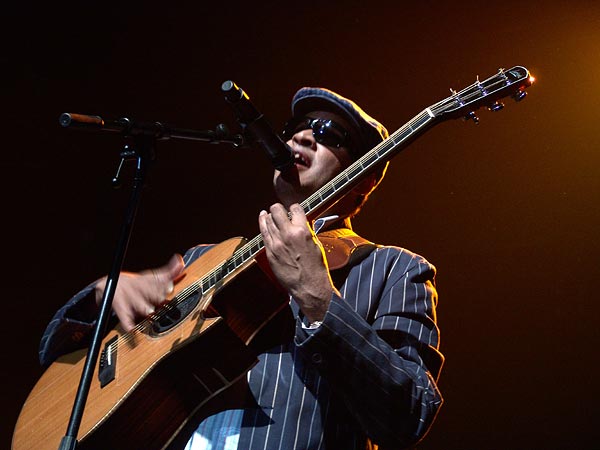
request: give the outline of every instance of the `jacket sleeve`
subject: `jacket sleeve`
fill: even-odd
[[[316,330],[307,332],[299,320],[296,329],[296,346],[329,382],[332,389],[372,440],[383,448],[403,448],[415,444],[426,434],[443,401],[436,383],[444,358],[439,351],[439,331],[437,327],[435,309],[438,296],[434,284],[435,268],[423,258],[406,250],[393,247],[385,247],[377,250],[351,270],[341,291],[342,297],[334,295],[322,323]]]
[[[94,287],[95,282],[86,287],[75,295],[56,312],[44,331],[39,348],[39,359],[42,367],[47,368],[57,357],[84,347],[88,344],[95,325],[99,309],[95,303]]]

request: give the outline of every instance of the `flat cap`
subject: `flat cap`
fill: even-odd
[[[388,131],[381,123],[369,115],[353,101],[338,94],[328,89],[319,87],[303,87],[295,93],[291,103],[292,115],[295,117],[303,116],[311,112],[318,111],[325,111],[337,114],[344,118],[352,125],[360,140],[357,148],[350,149],[355,159],[361,156],[388,137]]]

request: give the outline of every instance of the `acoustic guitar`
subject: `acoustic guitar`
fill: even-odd
[[[166,449],[203,407],[210,412],[210,405],[233,389],[257,361],[257,356],[266,344],[257,342],[257,334],[288,310],[288,299],[268,269],[262,238],[259,234],[253,239],[233,238],[215,246],[186,268],[185,273],[166,304],[128,333],[118,326],[111,330],[102,341],[101,352],[90,388],[77,439],[79,449]],[[478,119],[473,112],[482,107],[497,110],[502,108],[501,99],[511,96],[517,100],[522,100],[534,79],[525,67],[516,66],[508,70],[501,69],[493,76],[473,84],[426,108],[309,197],[301,204],[310,220],[315,219],[340,199],[369,174],[378,169],[433,125],[450,118]],[[59,358],[44,372],[25,401],[15,427],[12,444],[13,450],[58,449],[67,427],[85,360],[86,350],[80,350]]]

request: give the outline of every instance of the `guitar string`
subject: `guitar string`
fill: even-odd
[[[193,294],[200,291],[203,296],[219,282],[223,281],[231,273],[226,273],[224,277],[219,277],[219,273],[222,273],[228,261],[235,260],[240,260],[241,262],[236,268],[248,262],[255,256],[258,251],[252,252],[252,247],[258,247],[258,250],[262,249],[262,236],[258,235],[234,252],[232,256],[209,272],[202,278],[192,283],[184,288],[170,301],[161,306],[159,309],[140,322],[131,330],[120,336],[108,346],[112,351],[116,347],[118,348],[121,344],[128,343],[135,339],[135,336],[151,327],[155,321],[161,319]],[[209,284],[214,279],[214,283],[205,290],[202,287]],[[244,258],[244,253],[249,253],[249,256]],[[202,310],[208,305],[204,304],[201,308]]]
[[[262,236],[258,235],[239,249],[229,258],[200,279],[186,287],[171,300],[154,313],[139,323],[130,331],[111,344],[117,346],[121,343],[130,341],[134,338],[134,334],[141,332],[152,326],[153,322],[162,318],[182,302],[188,299],[190,295],[198,291],[203,295],[217,283],[225,279],[229,273],[221,278],[216,275],[223,271],[229,261],[237,260],[236,256],[241,256],[240,266],[252,259],[263,247]],[[390,135],[388,139],[379,144],[360,158],[325,186],[307,198],[302,204],[306,212],[311,212],[310,205],[318,200],[320,205],[327,198],[332,196],[335,192],[344,188],[358,176],[348,178],[348,174],[359,168],[364,169],[358,174],[363,174],[365,169],[371,168],[381,161],[380,159],[406,139],[396,142],[396,138],[409,130],[414,131],[414,127],[420,124],[420,129],[434,118],[429,116],[427,110],[423,110],[403,126]],[[447,104],[454,104],[461,107],[463,99],[468,103],[473,99],[484,98],[491,94],[483,93],[481,88],[494,90],[497,85],[503,85],[507,88],[519,83],[523,78],[512,81],[499,74],[483,81],[475,83],[455,94],[429,107],[435,117],[448,108]],[[244,253],[256,246],[258,251],[249,252],[250,256],[244,258]],[[204,292],[202,287],[210,283],[210,279],[216,282]],[[378,158],[370,163],[366,162],[377,154]],[[323,194],[333,187],[333,192],[327,196]],[[335,188],[337,183],[341,182],[345,178],[340,188]]]
[[[109,345],[114,346],[119,346],[123,343],[127,343],[134,339],[137,334],[142,332],[152,326],[153,322],[163,317],[185,300],[192,294],[198,291],[212,279],[217,280],[217,273],[222,271],[226,263],[222,263],[202,278],[186,287],[179,293],[168,303],[160,307],[160,309],[136,325],[131,331],[126,333]],[[352,179],[342,180],[347,177],[348,172],[357,169],[360,165],[363,169],[365,161],[373,156],[382,149],[385,149],[384,154],[390,149],[385,146],[380,144],[373,149],[342,173],[326,185],[326,189],[320,189],[314,194],[308,197],[303,203],[305,210],[310,210],[309,206],[317,200],[324,200],[323,192],[334,186],[343,180],[342,188],[346,186]],[[393,147],[397,144],[393,138],[409,129],[413,129],[418,122],[422,120],[423,112],[412,119],[406,124],[390,136]],[[262,248],[262,236],[258,235],[251,241],[242,247],[238,252],[234,252],[233,257],[238,253],[243,253],[243,250],[256,245]]]

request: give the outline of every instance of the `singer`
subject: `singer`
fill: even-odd
[[[258,214],[258,223],[271,273],[286,293],[284,304],[291,320],[283,328],[280,342],[258,355],[258,363],[240,378],[244,386],[238,407],[218,409],[190,425],[169,447],[190,450],[215,449],[282,449],[286,450],[397,449],[412,447],[426,435],[443,401],[436,383],[443,363],[436,320],[437,293],[435,286],[436,268],[420,255],[398,246],[375,244],[355,233],[351,223],[385,175],[386,164],[366,176],[313,222],[300,204],[389,136],[385,127],[349,99],[322,87],[304,87],[297,91],[290,102],[292,115],[283,132],[284,147],[264,149],[285,158],[289,150],[293,161],[275,169],[272,183],[279,202]],[[204,256],[213,245],[196,245],[181,256],[175,255],[164,266],[137,273],[121,273],[113,303],[114,316],[127,331],[154,314],[177,284],[186,266]],[[89,338],[107,277],[95,281],[76,294],[54,315],[41,340],[40,359],[43,366],[50,366],[57,357],[84,345]]]

